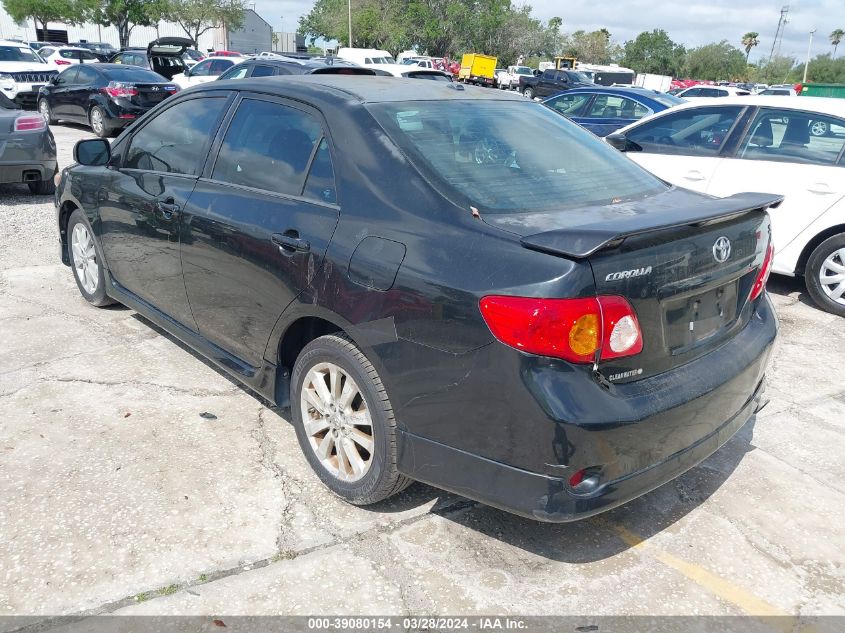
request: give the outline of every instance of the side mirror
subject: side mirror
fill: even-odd
[[[110,145],[105,139],[86,139],[77,142],[74,148],[73,155],[75,161],[80,165],[93,166],[105,166],[110,160],[111,156]]]
[[[628,140],[627,136],[623,133],[612,133],[605,137],[606,142],[613,147],[621,152],[625,152],[634,149],[635,144]]]

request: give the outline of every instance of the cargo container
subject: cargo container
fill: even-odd
[[[474,84],[493,87],[495,83],[495,73],[497,62],[497,57],[474,53],[463,54],[461,65],[458,77],[459,81]]]
[[[828,97],[845,98],[845,84],[821,83],[810,83],[803,85],[799,96],[807,96]]]

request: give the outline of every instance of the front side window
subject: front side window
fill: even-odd
[[[743,159],[823,165],[835,165],[845,143],[845,120],[812,113],[786,109],[782,110],[766,108],[759,111],[741,144],[741,148],[737,156]]]
[[[559,210],[588,205],[601,205],[643,198],[666,190],[666,185],[581,127],[533,102],[456,101],[443,102],[431,101],[371,104],[368,108],[387,134],[423,175],[457,204],[467,209],[472,205],[483,213],[515,213]]]
[[[131,139],[125,164],[126,168],[194,176],[198,176],[207,153],[207,146],[212,138],[227,101],[223,96],[187,100],[179,103],[159,113],[156,117],[137,132]]]
[[[567,116],[576,116],[591,98],[592,94],[576,93],[567,93],[550,99],[544,103],[556,111]]]
[[[216,60],[212,60],[208,68],[208,76],[218,76],[235,64],[232,60],[224,59],[218,59]]]
[[[727,137],[743,110],[741,106],[710,106],[682,110],[649,121],[627,132],[627,139],[635,144],[631,151],[641,151],[649,153],[700,156],[714,156],[718,155]]]
[[[315,147],[322,136],[321,126],[313,116],[296,109],[276,103],[245,98],[239,106],[225,135],[212,175],[212,179],[281,194],[301,195],[308,165]]]
[[[597,95],[588,115],[591,118],[613,118],[640,119],[650,113],[649,109],[633,100],[622,97],[610,95]]]

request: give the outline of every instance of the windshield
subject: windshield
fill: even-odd
[[[645,197],[665,190],[666,185],[587,131],[539,104],[515,102],[470,100],[430,101],[373,104],[367,107],[390,137],[428,179],[439,185],[447,196],[462,206],[474,206],[487,213],[535,212],[590,205],[603,205]]]
[[[529,67],[519,66],[514,69],[515,74],[524,75],[533,75],[533,70]]]
[[[21,62],[44,63],[28,46],[4,46],[0,46],[0,61],[5,62]]]
[[[168,81],[165,77],[154,72],[143,68],[125,65],[119,68],[110,67],[104,73],[108,79],[119,82],[144,83],[162,83]]]
[[[668,107],[672,107],[686,102],[685,100],[676,96],[672,94],[657,94],[649,96],[659,103]]]

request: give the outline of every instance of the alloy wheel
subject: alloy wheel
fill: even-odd
[[[104,128],[104,121],[102,113],[98,108],[94,108],[91,112],[91,126],[94,132],[98,135],[102,135]]]
[[[39,112],[49,124],[51,118],[50,115],[50,109],[49,105],[45,99],[42,99],[39,103]]]
[[[362,478],[370,470],[374,449],[373,424],[370,411],[359,387],[346,371],[334,363],[326,362],[317,364],[308,371],[301,392],[301,409],[302,422],[310,445],[321,464],[328,472],[341,481],[353,482]]]
[[[99,275],[99,269],[93,239],[86,227],[79,223],[74,226],[71,236],[71,246],[73,262],[77,277],[81,285],[88,294],[92,295],[97,291]]]
[[[839,304],[845,306],[845,248],[840,248],[829,255],[821,265],[819,273],[819,280],[822,290],[830,299]]]
[[[810,125],[810,131],[813,136],[823,136],[827,134],[828,130],[828,124],[823,121],[813,121]]]

